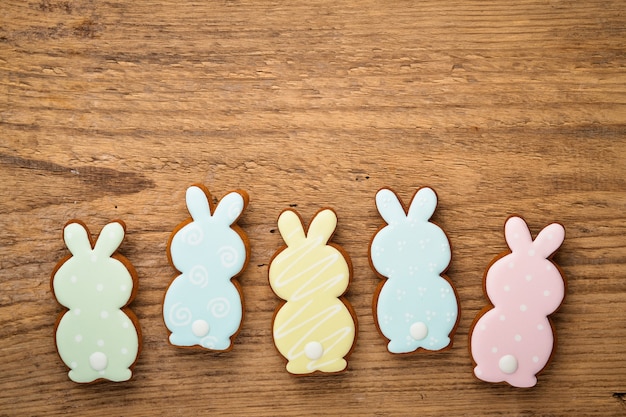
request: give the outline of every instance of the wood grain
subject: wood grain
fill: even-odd
[[[0,15],[0,317],[0,415],[385,415],[623,415],[626,410],[626,221],[626,20],[623,1],[516,0],[507,1],[237,1],[3,0]],[[467,337],[474,316],[487,302],[482,293],[482,274],[491,259],[505,249],[502,224],[511,212],[525,216],[533,233],[554,220],[566,225],[566,241],[555,258],[569,279],[566,301],[553,317],[559,340],[554,359],[533,389],[523,390],[480,382],[473,377]],[[371,316],[372,295],[379,280],[367,262],[368,242],[382,222],[374,206],[374,193],[382,186],[392,187],[405,200],[423,184],[435,188],[441,201],[433,219],[448,232],[454,252],[448,275],[458,288],[462,314],[452,350],[397,358],[387,353]],[[63,225],[71,218],[83,219],[93,232],[116,217],[125,220],[129,233],[120,250],[138,270],[140,289],[131,307],[141,322],[145,342],[131,382],[81,386],[70,382],[54,348],[53,325],[61,309],[50,292],[50,272],[67,251],[60,236]],[[321,206],[333,206],[340,219],[335,239],[351,256],[355,274],[348,295],[359,319],[359,338],[346,372],[340,376],[292,378],[271,343],[271,318],[278,301],[267,284],[267,263],[282,242],[275,226],[281,209],[295,207],[307,221]],[[169,347],[160,313],[164,290],[177,273],[167,262],[165,247],[170,231],[188,216],[183,199],[187,185],[203,182],[217,198],[236,188],[246,189],[252,199],[239,224],[248,234],[252,250],[249,266],[240,278],[246,303],[246,320],[232,352],[218,355]]]

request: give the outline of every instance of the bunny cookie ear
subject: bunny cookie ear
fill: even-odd
[[[540,231],[533,243],[533,247],[537,254],[545,258],[549,257],[560,247],[564,240],[565,234],[565,229],[560,223],[552,223]]]
[[[413,198],[410,205],[407,217],[410,219],[427,221],[432,217],[437,205],[437,196],[433,189],[427,187],[419,189]]]
[[[285,210],[280,214],[278,221],[278,228],[281,235],[287,246],[291,246],[306,238],[301,220],[297,213],[291,210]]]
[[[211,217],[211,211],[209,201],[209,195],[201,188],[197,186],[192,186],[187,189],[186,194],[186,204],[189,212],[194,220],[204,218]]]
[[[228,225],[233,224],[241,215],[248,201],[247,194],[243,191],[234,191],[226,195],[218,204],[213,215],[214,218]]]
[[[326,244],[334,232],[337,224],[337,217],[335,213],[332,209],[324,209],[315,215],[310,224],[307,234],[307,238],[321,238],[323,244]]]
[[[92,251],[92,245],[87,227],[79,221],[73,221],[64,226],[64,240],[67,247],[74,256],[80,256]]]
[[[392,190],[384,188],[377,192],[376,197],[376,206],[381,216],[387,224],[397,223],[405,219],[406,215],[403,206],[398,197]]]
[[[121,244],[125,234],[125,226],[123,222],[119,221],[115,221],[104,226],[96,242],[94,250],[95,251],[106,257],[111,256]]]
[[[513,216],[508,218],[505,224],[505,237],[507,244],[512,252],[521,251],[528,248],[532,243],[532,239],[529,228],[524,220],[521,217]]]

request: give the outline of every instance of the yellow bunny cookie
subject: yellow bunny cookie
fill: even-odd
[[[286,245],[274,255],[269,268],[269,280],[274,293],[287,302],[278,308],[274,316],[273,329],[274,342],[280,353],[288,360],[287,367],[288,372],[299,375],[312,373],[316,371],[333,373],[343,371],[347,366],[346,357],[352,349],[356,338],[356,318],[348,302],[342,298],[350,283],[351,267],[349,259],[340,247],[328,242],[333,234],[337,223],[337,217],[332,209],[323,209],[315,215],[306,234],[300,216],[293,210],[285,210],[278,219],[278,228]]]

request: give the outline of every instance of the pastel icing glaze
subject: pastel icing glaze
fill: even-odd
[[[332,209],[323,209],[314,216],[307,233],[298,214],[292,210],[283,211],[278,220],[278,229],[287,246],[279,250],[271,261],[269,269],[269,283],[277,296],[286,301],[276,312],[273,324],[273,336],[276,347],[287,360],[286,370],[295,375],[308,374],[318,371],[331,373],[343,371],[347,366],[346,357],[352,349],[356,336],[356,322],[350,306],[342,296],[349,286],[351,271],[349,260],[340,248],[328,243],[336,228],[338,218]]]
[[[459,310],[456,292],[444,273],[451,261],[451,250],[447,236],[440,227],[429,221],[437,205],[437,196],[431,188],[424,187],[415,192],[407,213],[397,195],[389,189],[380,189],[376,195],[376,207],[386,223],[374,236],[370,246],[370,258],[372,267],[384,279],[374,298],[374,316],[381,332],[389,341],[387,347],[388,351],[395,354],[415,352],[419,349],[435,351],[448,347],[459,319]]]
[[[248,202],[248,195],[243,191],[235,191],[226,195],[214,209],[209,191],[200,186],[190,186],[186,193],[186,204],[192,218],[179,225],[172,234],[168,248],[170,259],[174,267],[182,273],[174,279],[167,290],[164,300],[163,313],[165,324],[170,332],[169,341],[174,346],[199,346],[210,350],[223,351],[232,349],[232,340],[241,327],[243,316],[243,305],[242,296],[238,283],[232,279],[243,271],[248,259],[247,237],[235,223],[241,215]]]
[[[121,221],[109,223],[102,230],[94,246],[87,227],[79,221],[72,221],[65,226],[63,235],[65,243],[72,255],[59,263],[53,272],[51,281],[53,293],[60,304],[69,310],[61,314],[55,333],[56,344],[61,359],[70,368],[69,378],[75,382],[86,383],[101,379],[116,381],[126,381],[132,377],[131,368],[138,356],[141,333],[134,315],[125,307],[134,297],[136,290],[136,273],[126,258],[114,253],[120,245],[125,235],[125,226]]]
[[[537,381],[536,375],[545,367],[552,354],[554,346],[554,331],[548,316],[557,310],[565,296],[565,283],[561,270],[550,260],[565,238],[565,230],[561,224],[553,223],[541,230],[534,241],[523,218],[512,216],[505,222],[505,238],[510,251],[496,258],[485,273],[485,290],[493,307],[488,307],[484,313],[479,314],[474,323],[470,337],[470,349],[475,364],[474,373],[479,379],[489,382],[505,382],[516,387],[533,387]]]

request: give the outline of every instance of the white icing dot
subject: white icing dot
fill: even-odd
[[[104,345],[104,341],[101,339],[100,338],[97,342],[97,345],[101,347]]]
[[[512,269],[515,267],[515,263],[514,262],[510,262],[508,265],[509,268]]]
[[[539,360],[538,356],[533,356],[532,358],[533,362],[537,363]]]
[[[528,252],[528,255],[532,257],[533,256],[535,255],[535,251],[534,249],[530,249]]]
[[[122,324],[123,329],[124,328],[128,328],[129,327],[129,323],[128,321],[124,321]]]
[[[546,267],[546,270],[550,271],[552,269],[552,265],[548,264]]]
[[[127,290],[127,286],[125,285],[121,285],[120,288],[121,291],[125,291]]]
[[[105,375],[105,370],[101,370],[100,372],[99,370],[99,375]]]
[[[100,292],[103,291],[103,284],[97,284],[96,289],[96,290]]]
[[[514,336],[515,341],[520,342],[522,339],[521,335],[518,334]]]
[[[428,328],[425,323],[421,322],[416,322],[411,325],[410,330],[410,334],[413,339],[417,341],[422,340],[428,335]]]
[[[92,254],[90,258],[92,262],[97,262],[97,258],[98,259],[96,254]]]
[[[72,283],[76,283],[77,281],[77,277],[74,275],[73,274],[70,278],[70,280]]]
[[[505,321],[506,319],[505,315],[500,315],[499,317],[500,321]]]
[[[544,328],[545,327],[541,324],[540,323],[537,327],[538,330],[543,330]]]
[[[191,329],[193,333],[196,337],[202,337],[206,336],[209,332],[210,328],[209,324],[204,320],[195,320],[192,324]]]
[[[121,351],[122,354],[126,355],[128,353],[128,349],[126,348],[122,348]]]
[[[74,313],[75,315],[79,315],[81,314],[81,310],[78,308],[76,309],[74,309]]]
[[[496,353],[498,352],[498,348],[494,346],[492,349],[492,353]]]
[[[318,342],[314,341],[306,344],[304,349],[306,357],[311,360],[316,360],[320,359],[323,355],[324,352],[322,344]]]
[[[517,372],[516,371],[518,367],[518,362],[515,356],[509,354],[504,356],[500,358],[499,363],[499,367],[502,372],[508,374],[513,374],[511,373]]]
[[[504,287],[504,291],[508,292],[510,291],[510,287],[511,286],[507,285],[505,286]]]
[[[486,325],[482,324],[481,324],[479,328],[481,329],[479,330],[486,330]]]
[[[482,370],[478,369],[475,369],[475,374],[480,377],[482,374],[483,373]]]
[[[550,295],[550,291],[546,290],[543,292],[544,297],[545,296],[549,296]]]
[[[81,342],[83,338],[82,335],[79,334],[75,336],[74,339],[77,342]]]
[[[77,368],[78,365],[77,362],[71,362],[70,364],[70,368],[73,369]]]
[[[518,239],[519,238],[519,234],[517,233],[514,234],[514,239]]]
[[[108,318],[109,314],[107,311],[103,310],[104,311],[101,311],[100,316],[103,320],[104,319]]]
[[[525,277],[526,281],[531,281],[532,279],[532,275],[526,275]]]
[[[108,361],[108,360],[105,354],[101,352],[94,352],[94,353],[90,355],[89,360],[90,365],[93,370],[98,371],[102,371],[107,367]]]
[[[527,306],[525,304],[521,304],[523,305],[520,305],[520,311],[524,312],[527,311]]]

